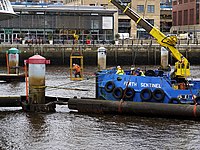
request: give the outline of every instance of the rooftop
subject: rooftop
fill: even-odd
[[[0,20],[4,20],[12,18],[16,16],[17,16],[15,12],[14,12],[12,7],[9,1],[7,0],[1,0],[0,3]]]
[[[28,11],[37,11],[45,12],[43,11],[54,12],[79,12],[102,13],[114,13],[118,11],[115,9],[108,9],[103,6],[88,6],[84,5],[74,6],[60,4],[58,5],[55,4],[41,3],[36,4],[32,3],[27,3],[13,4],[12,2],[13,9],[16,11],[21,11],[19,10]]]

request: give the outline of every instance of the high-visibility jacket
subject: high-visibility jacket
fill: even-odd
[[[124,73],[124,70],[120,68],[119,68],[116,73],[116,74],[121,75],[125,74]]]
[[[142,71],[140,71],[140,76],[145,76],[144,72]]]

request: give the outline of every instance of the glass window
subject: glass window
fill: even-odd
[[[154,19],[146,19],[147,23],[148,21],[153,27],[154,25]]]
[[[154,13],[155,11],[155,6],[153,5],[148,5],[147,9],[148,13]]]
[[[189,20],[189,24],[192,25],[194,24],[194,9],[190,9],[190,10],[189,14],[190,12]]]
[[[177,5],[177,1],[173,1],[173,5]]]
[[[144,12],[144,5],[137,5],[137,12],[140,13]]]
[[[173,18],[172,16],[173,20],[172,24],[175,26],[177,25],[177,12],[173,12]]]
[[[199,0],[197,0],[196,3],[196,24],[199,24],[199,9],[200,3],[199,5]]]
[[[183,17],[184,21],[183,20],[185,26],[186,25],[188,24],[188,10],[184,10],[184,19]]]
[[[121,2],[126,3],[130,3],[132,1],[130,0],[121,0]]]
[[[178,25],[182,25],[182,11],[178,11]]]

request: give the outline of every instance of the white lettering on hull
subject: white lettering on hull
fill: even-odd
[[[141,83],[141,85],[140,83],[141,87],[145,87],[146,89],[146,87],[155,88],[161,88],[161,85],[157,83]],[[124,84],[126,87],[128,83],[128,86],[136,87],[137,86],[137,82],[129,82],[125,81]]]
[[[126,84],[126,87],[128,83],[128,87],[129,86],[135,86],[133,87],[137,86],[137,83],[135,82],[129,82],[129,84],[126,80],[124,83],[125,86]]]
[[[160,84],[146,83],[141,83],[141,87],[148,87],[157,88],[161,88],[161,85]]]

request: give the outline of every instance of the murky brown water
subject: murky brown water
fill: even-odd
[[[65,106],[56,105],[56,113],[41,114],[31,113],[26,113],[20,110],[22,108],[0,108],[0,149],[5,150],[47,150],[51,149],[60,150],[74,150],[85,149],[89,150],[93,149],[104,150],[111,150],[118,149],[118,150],[141,149],[199,149],[200,145],[200,122],[189,120],[150,118],[130,116],[106,115],[89,115],[73,113]],[[46,88],[46,95],[54,96],[69,97],[77,96],[80,97],[95,97],[95,82],[93,74],[96,68],[86,68],[85,71],[87,75],[84,81],[70,81],[68,74],[69,70],[64,67],[47,67],[46,84],[48,86],[60,88]],[[0,95],[25,95],[25,83],[1,83]],[[192,76],[200,77],[200,66],[192,66]],[[79,90],[69,90],[69,88],[75,88]],[[80,90],[82,89],[87,89],[88,91]]]

